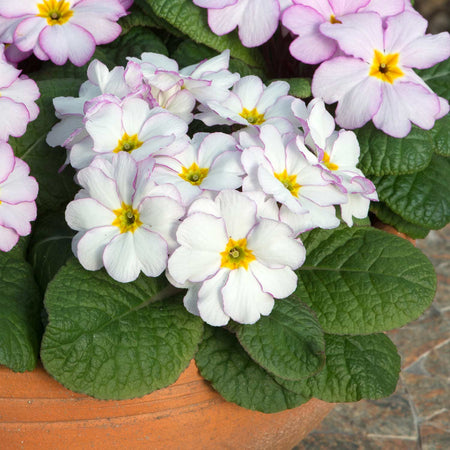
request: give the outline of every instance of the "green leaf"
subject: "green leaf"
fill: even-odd
[[[311,96],[311,79],[307,78],[290,78],[288,79],[280,79],[289,83],[290,87],[289,94],[296,97],[301,98],[307,98]]]
[[[115,41],[112,47],[117,51],[115,51],[114,60],[117,65],[126,66],[127,62],[126,57],[136,57],[140,58],[141,54],[145,52],[152,52],[162,54],[168,56],[168,51],[166,47],[159,37],[152,32],[149,28],[143,27],[135,27],[126,34]]]
[[[320,373],[304,380],[295,382],[278,379],[278,382],[287,388],[304,395],[308,395],[329,402],[352,402],[364,399],[379,399],[391,395],[395,390],[399,376],[401,360],[394,345],[385,334],[374,334],[363,336],[347,336],[325,335],[326,345],[326,365]]]
[[[15,371],[21,372],[34,369],[38,358],[39,342],[41,333],[40,312],[42,305],[42,299],[33,277],[31,267],[24,259],[21,248],[17,247],[7,253],[0,252],[0,363]]]
[[[450,138],[450,116],[448,113],[446,116],[435,122],[435,125],[431,131],[430,130],[433,141],[434,147],[434,152],[439,155],[443,156],[450,157],[450,144],[449,146]]]
[[[206,9],[200,8],[193,4],[191,0],[146,0],[146,2],[153,10],[156,15],[164,19],[170,24],[190,37],[193,41],[204,44],[220,52],[228,48],[230,49],[231,55],[245,62],[251,66],[263,67],[263,60],[258,50],[247,48],[242,45],[236,32],[230,33],[224,36],[217,36],[210,30],[207,21],[207,13]]]
[[[410,237],[414,239],[422,239],[426,237],[429,233],[430,229],[419,226],[406,221],[392,211],[388,207],[385,203],[379,202],[372,202],[370,208],[370,210],[377,216],[379,220],[386,224],[393,226],[397,231],[404,233]]]
[[[28,259],[32,266],[34,271],[34,275],[40,287],[42,292],[44,292],[48,284],[58,271],[72,254],[71,246],[71,242],[75,232],[69,228],[65,221],[63,210],[58,212],[52,212],[44,216],[39,218],[33,227],[33,233],[30,245],[30,250]]]
[[[192,359],[202,336],[203,324],[199,318],[187,312],[182,303],[181,291],[170,286],[165,277],[151,278],[141,275],[135,282],[124,284],[115,281],[108,276],[105,271],[89,272],[83,269],[76,260],[71,260],[57,274],[48,286],[45,302],[49,319],[42,343],[41,358],[46,369],[54,378],[73,391],[85,393],[101,399],[120,399],[138,397],[171,384],[176,380]]]
[[[295,380],[310,376],[320,370],[324,363],[325,344],[322,330],[317,320],[308,307],[304,305],[296,298],[292,296],[281,300],[277,300],[273,310],[269,316],[261,317],[254,325],[246,325],[234,324],[233,328],[241,345],[256,362],[272,374],[286,379]]]
[[[146,14],[139,6],[138,1],[135,1],[132,6],[130,10],[130,14],[123,17],[118,22],[122,29],[121,36],[126,34],[135,27],[139,26],[148,27],[153,27],[158,28],[159,24],[158,20],[154,16],[150,14]]]
[[[383,331],[402,326],[420,316],[431,303],[435,292],[436,280],[434,269],[430,262],[421,251],[405,240],[382,231],[365,227],[330,230],[312,230],[307,236],[302,238],[306,248],[306,261],[298,271],[299,279],[298,287],[295,294],[314,310],[324,331],[333,334],[366,334]]]
[[[379,130],[370,122],[363,127],[355,131],[360,145],[361,152],[358,167],[363,171],[365,175],[393,175],[413,173],[424,169],[430,164],[434,149],[433,137],[429,131],[413,126],[410,133],[404,138],[400,139],[389,136]]]
[[[38,84],[42,97],[37,101],[40,109],[40,114],[36,120],[28,124],[27,131],[21,138],[10,138],[9,142],[13,148],[16,155],[28,163],[31,175],[35,177],[39,184],[39,193],[37,199],[37,204],[40,211],[56,210],[72,199],[78,189],[73,179],[74,171],[67,167],[63,172],[58,172],[66,158],[66,150],[61,148],[50,148],[45,141],[47,134],[58,119],[56,118],[52,101],[55,96],[70,96],[77,95],[81,80],[72,78],[63,78],[64,79],[41,80]]]
[[[418,75],[422,78],[435,93],[444,98],[450,99],[450,85],[448,81],[450,76],[450,59],[446,59],[446,60],[430,68],[421,70],[417,70]]]
[[[380,201],[384,201],[391,210],[407,221],[426,228],[439,229],[445,226],[450,220],[450,185],[449,181],[450,165],[450,158],[434,155],[430,164],[425,170],[409,175],[375,177],[371,178],[376,187]]]
[[[202,376],[211,382],[213,387],[227,400],[235,403],[247,409],[256,410],[266,413],[272,413],[295,407],[305,402],[310,398],[300,394],[296,394],[284,388],[279,384],[261,367],[255,363],[243,349],[234,335],[221,328],[206,326],[203,340],[195,357],[197,365]]]

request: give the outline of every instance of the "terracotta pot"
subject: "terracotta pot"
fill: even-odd
[[[14,449],[120,449],[209,449],[213,448],[242,449],[290,449],[320,423],[335,405],[314,399],[297,408],[273,414],[265,414],[247,410],[224,400],[199,374],[194,361],[173,385],[138,399],[119,401],[97,400],[85,395],[72,392],[62,386],[41,368],[21,374],[15,373],[4,367],[0,367],[0,448],[5,450]]]

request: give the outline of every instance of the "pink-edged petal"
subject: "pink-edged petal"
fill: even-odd
[[[257,261],[254,261],[249,268],[249,269],[260,284],[263,291],[278,299],[287,297],[294,292],[297,286],[297,276],[293,270],[287,267],[279,268],[269,268]]]
[[[110,210],[114,210],[121,207],[121,200],[118,194],[116,183],[101,170],[95,167],[89,167],[78,172],[77,177],[78,183],[88,191],[91,197]]]
[[[248,246],[252,251],[258,261],[270,267],[288,266],[293,269],[300,267],[303,263],[306,255],[305,249],[301,243],[293,239],[292,230],[283,223],[272,220],[264,219],[253,229],[248,238]]]
[[[238,24],[240,23],[245,12],[245,2],[237,1],[236,3],[220,9],[208,9],[208,24],[212,31],[216,34],[220,36],[228,33],[235,29]]]
[[[145,121],[139,134],[139,138],[144,141],[148,140],[155,137],[170,136],[181,136],[187,132],[188,126],[182,119],[172,114],[163,112],[154,115]]]
[[[434,126],[435,116],[439,113],[440,105],[438,97],[424,87],[410,82],[405,82],[394,85],[384,86],[383,91],[383,101],[379,110],[373,118],[374,125],[390,135],[400,138],[405,136],[409,133],[411,126],[410,121],[414,123],[418,126],[425,129],[430,129]],[[420,104],[420,108],[416,107]]]
[[[336,123],[343,128],[353,129],[361,127],[375,115],[379,109],[382,102],[382,82],[374,77],[369,76],[364,79],[356,86],[351,91],[347,92],[339,102],[336,111]]]
[[[103,253],[103,260],[106,271],[114,280],[125,283],[133,281],[138,277],[142,267],[135,250],[134,239],[134,235],[130,231],[116,236],[106,246]]]
[[[348,226],[353,226],[353,217],[361,219],[367,218],[370,202],[370,200],[366,198],[359,194],[349,194],[347,203],[341,205],[341,216]]]
[[[25,52],[33,50],[38,42],[40,34],[48,25],[46,19],[39,17],[35,16],[33,17],[29,17],[23,20],[17,27],[14,34],[14,43],[20,51]]]
[[[25,133],[27,125],[29,121],[29,113],[24,104],[16,102],[6,97],[0,97],[0,110],[2,118],[0,122],[0,140],[7,141],[9,136],[20,137]]]
[[[227,6],[229,6],[237,3],[240,0],[193,0],[193,3],[198,6],[204,8],[221,9]]]
[[[15,102],[24,104],[29,112],[29,121],[35,120],[39,113],[39,109],[35,102],[40,97],[40,93],[37,84],[32,80],[22,75],[21,77],[9,86],[1,90],[1,95],[4,97],[8,97],[14,100]]]
[[[85,168],[90,165],[94,158],[100,154],[93,150],[93,142],[90,137],[86,137],[86,138],[75,144],[71,149],[69,155],[70,163],[74,169],[81,169]]]
[[[189,215],[183,222],[178,229],[177,234],[177,239],[180,244],[186,247],[199,250],[214,252],[220,252],[224,250],[228,241],[227,233],[223,219],[199,212]]]
[[[123,111],[122,115],[123,127],[126,133],[130,136],[134,135],[139,133],[142,126],[149,114],[150,110],[148,103],[144,100],[139,98],[131,98],[125,100],[122,105],[122,109]]]
[[[29,172],[28,164],[17,158],[14,173],[17,169],[19,175],[15,176],[10,176],[0,187],[0,201],[9,203],[10,204],[16,204],[22,202],[34,201],[36,199],[38,191],[38,184],[35,178],[27,176]],[[18,168],[21,166],[25,166],[22,170]]]
[[[405,8],[405,0],[388,0],[390,1],[382,0],[371,0],[366,7],[362,8],[359,12],[366,12],[370,11],[377,12],[380,16],[384,17],[391,16],[401,13]]]
[[[137,165],[133,158],[127,152],[120,152],[113,158],[114,178],[120,199],[128,205],[132,204],[134,192],[134,184],[137,174]]]
[[[148,276],[155,277],[161,274],[165,269],[167,265],[168,253],[167,243],[159,234],[149,230],[143,225],[134,232],[134,239],[135,251],[141,265],[141,270]]]
[[[200,313],[197,306],[198,298],[198,294],[199,290],[202,285],[200,282],[195,284],[191,284],[188,289],[186,294],[183,299],[183,303],[185,307],[190,313],[200,317]],[[172,282],[170,275],[166,273],[170,282]]]
[[[346,167],[356,167],[359,160],[360,150],[359,144],[356,136],[353,132],[344,130],[340,130],[338,136],[333,145],[330,157],[330,161],[336,163],[341,169],[341,166]]]
[[[263,93],[264,87],[262,82],[260,78],[252,75],[250,75],[240,79],[233,88],[233,93],[237,95],[241,101],[243,107],[251,111],[255,107]]]
[[[386,22],[386,29],[384,35],[384,48],[386,52],[391,53],[403,52],[403,49],[408,45],[424,35],[428,24],[426,20],[419,14],[407,11],[393,17],[389,17]]]
[[[93,271],[98,270],[103,266],[103,253],[106,246],[114,237],[120,233],[119,229],[114,226],[101,226],[89,230],[79,239],[76,245],[76,255],[82,265],[85,269]]]
[[[226,236],[234,239],[235,240],[245,238],[256,222],[256,204],[250,199],[238,191],[230,190],[223,191],[217,196],[216,201],[219,205],[226,228]],[[224,245],[221,251],[225,249]],[[229,241],[227,240],[225,244]]]
[[[333,103],[338,101],[346,94],[352,90],[366,78],[368,77],[369,65],[363,61],[348,57],[337,57],[321,64],[314,74],[312,85],[312,92],[314,97],[321,98],[327,103]]]
[[[261,45],[270,39],[275,32],[278,26],[280,11],[280,7],[277,0],[248,0],[246,5],[245,14],[244,15],[252,19],[242,21],[242,19],[239,24],[239,37],[243,45],[247,47],[255,47]]]
[[[335,41],[318,33],[316,34],[305,35],[297,38],[291,43],[289,49],[292,56],[298,60],[308,64],[318,64],[330,58],[335,54],[337,47]]]
[[[304,197],[320,206],[324,207],[338,204],[345,203],[347,199],[346,194],[342,193],[336,186],[330,184],[326,186],[302,186],[300,190],[301,196]]]
[[[13,151],[10,145],[6,142],[0,140],[0,183],[4,182],[14,169],[15,163],[15,159]]]
[[[87,31],[77,25],[68,22],[61,26],[50,26],[43,29],[39,36],[39,44],[49,57],[54,64],[61,65],[66,63],[68,59],[76,66],[81,66],[88,62],[95,50],[95,41],[92,35]]]
[[[235,151],[237,143],[235,139],[230,135],[219,132],[203,135],[201,135],[201,141],[198,152],[198,162],[201,167],[209,167],[212,163],[219,155],[224,153],[231,154],[230,152]],[[195,137],[200,134],[198,132],[193,139],[193,144]]]
[[[4,226],[0,225],[0,250],[6,252],[10,251],[17,243],[19,239],[19,235],[13,230]]]
[[[284,26],[297,35],[304,36],[312,34],[318,34],[319,32],[318,28],[320,24],[326,21],[326,18],[329,14],[320,11],[313,5],[294,4],[294,5],[286,9],[281,16],[281,20]],[[327,4],[328,10],[330,6]]]
[[[334,13],[338,18],[344,15],[355,13],[360,9],[369,4],[371,2],[368,0],[333,0],[331,3]]]
[[[201,282],[212,276],[219,271],[221,262],[220,254],[217,252],[205,250],[198,250],[182,246],[176,249],[170,257],[168,261],[168,269],[171,276],[179,283],[185,283],[186,281],[195,282]],[[224,245],[223,250],[226,249]]]
[[[19,2],[11,2],[11,0],[0,0],[0,14],[8,18],[18,17],[30,14],[34,15],[39,13],[37,6],[37,2],[34,0],[22,0]]]
[[[333,118],[329,112],[325,108],[324,103],[320,101],[315,104],[312,108],[310,114],[308,118],[308,126],[312,137],[316,145],[318,145],[321,149],[325,149],[326,141],[328,137],[332,134],[335,128],[335,123]]]
[[[77,230],[87,230],[92,228],[112,225],[113,221],[116,219],[116,215],[110,210],[92,198],[83,198],[70,202],[67,206],[65,214],[66,221],[71,228]]]
[[[321,25],[320,30],[323,34],[337,41],[340,48],[346,53],[369,62],[373,59],[374,49],[382,51],[384,47],[383,38],[383,27],[381,17],[375,13],[370,12],[368,13],[350,14],[340,18],[341,24],[332,24],[328,22]]]
[[[221,291],[228,277],[228,270],[220,270],[215,276],[203,282],[198,293],[198,301],[197,305],[200,316],[207,324],[214,326],[223,326],[227,324],[229,320],[229,316],[224,312],[223,308],[222,293]]]
[[[35,202],[24,202],[13,205],[3,202],[0,205],[0,224],[4,226],[12,229],[21,236],[27,236],[31,231],[30,221],[35,220],[37,211]]]
[[[260,315],[268,315],[272,311],[274,303],[273,297],[263,291],[261,286],[251,272],[242,268],[231,270],[227,282],[222,290],[223,298],[224,312],[231,318],[239,323],[246,324],[254,324],[260,317]]]
[[[257,104],[257,108],[260,113],[264,113],[264,112],[281,98],[287,95],[289,91],[290,87],[288,83],[283,81],[275,81],[265,88]]]
[[[436,35],[427,35],[418,38],[405,47],[401,53],[401,61],[403,65],[420,69],[423,69],[431,67],[438,63],[447,59],[450,55],[450,36],[448,32],[443,32]]]
[[[94,148],[96,151],[103,152],[111,151],[117,147],[119,140],[123,137],[122,124],[122,111],[119,105],[105,102],[98,110],[91,114],[88,112],[86,116],[87,120],[85,125],[87,130],[94,142]]]

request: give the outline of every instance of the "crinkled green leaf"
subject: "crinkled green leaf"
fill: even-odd
[[[364,227],[332,230],[314,230],[302,237],[306,250],[306,261],[298,271],[299,279],[298,287],[295,294],[314,310],[324,331],[333,334],[365,334],[383,331],[402,326],[420,316],[431,303],[435,292],[436,279],[433,267],[424,254],[407,241],[379,230]]]
[[[421,70],[417,70],[418,75],[422,78],[435,93],[444,98],[450,99],[450,86],[449,82],[450,72],[450,59],[446,59],[446,60],[430,68]]]
[[[148,14],[142,10],[140,6],[138,1],[136,0],[133,4],[130,10],[130,14],[123,17],[118,22],[122,29],[121,36],[126,34],[135,27],[141,26],[146,27],[152,27],[159,28],[159,22],[155,16],[151,14]]]
[[[385,334],[377,334],[361,336],[341,336],[325,334],[326,346],[326,364],[323,370],[317,374],[304,380],[294,382],[278,379],[279,383],[297,393],[314,397],[329,402],[351,402],[363,399],[377,399],[389,396],[395,391],[399,375],[401,361],[395,346]]]
[[[196,6],[191,0],[146,0],[146,3],[152,8],[156,15],[164,19],[173,26],[189,36],[193,41],[204,44],[220,52],[228,48],[230,49],[231,55],[243,61],[252,66],[263,67],[263,60],[258,50],[247,48],[242,45],[236,32],[230,33],[224,36],[216,36],[210,29],[207,22],[207,10]]]
[[[117,65],[126,66],[127,62],[126,57],[136,57],[140,58],[141,54],[145,52],[152,52],[162,54],[168,56],[168,51],[161,39],[148,28],[140,26],[132,29],[126,34],[115,41],[112,47],[115,51],[114,60]]]
[[[450,144],[449,146],[450,138],[450,115],[449,114],[435,122],[435,125],[431,131],[430,130],[433,141],[434,147],[434,152],[439,155],[443,156],[450,157]]]
[[[169,285],[165,277],[151,278],[142,275],[135,282],[123,284],[112,280],[104,270],[89,272],[83,269],[76,260],[70,260],[57,274],[49,284],[45,300],[49,321],[42,343],[41,358],[46,369],[54,378],[73,391],[85,393],[101,399],[120,399],[138,397],[171,384],[176,380],[192,359],[202,336],[203,324],[199,318],[187,312],[182,303],[182,292]]]
[[[296,97],[301,98],[307,98],[311,96],[311,79],[305,78],[283,78],[283,80],[289,83],[290,87],[289,94]]]
[[[435,229],[440,229],[450,222],[450,184],[449,180],[450,168],[450,159],[434,154],[430,165],[422,171],[408,175],[373,177],[372,180],[376,186],[378,194],[380,200],[385,202],[390,209],[407,221],[426,228]]]
[[[320,370],[324,363],[325,344],[322,330],[317,320],[311,310],[296,298],[292,296],[281,300],[277,300],[273,310],[269,316],[262,317],[253,325],[234,324],[233,328],[241,345],[256,362],[272,374],[286,379],[295,380],[310,376]]]
[[[240,345],[235,336],[224,329],[206,326],[204,336],[197,353],[195,359],[200,372],[225,399],[248,409],[260,411],[266,413],[272,413],[295,407],[307,401],[309,397],[301,394],[297,394],[284,388],[273,379],[265,370],[252,360]]]
[[[379,202],[373,202],[370,208],[373,213],[377,216],[380,221],[384,223],[392,226],[398,231],[404,233],[410,237],[414,239],[422,239],[426,237],[429,233],[430,229],[419,226],[406,221],[392,211],[388,207],[385,203]]]
[[[425,169],[430,162],[433,154],[434,146],[433,139],[430,131],[424,130],[417,127],[413,126],[410,133],[404,138],[400,139],[389,136],[378,129],[370,122],[363,127],[355,131],[360,145],[361,152],[358,167],[363,171],[365,175],[392,175],[412,173]]]
[[[14,371],[21,372],[34,369],[37,361],[41,329],[40,314],[42,302],[38,287],[34,280],[31,267],[24,259],[21,247],[17,247],[8,253],[0,252],[0,364],[5,365]]]
[[[30,250],[28,259],[33,268],[35,277],[43,293],[49,282],[72,254],[71,246],[71,242],[75,232],[67,226],[64,216],[64,210],[57,212],[52,212],[39,218],[33,226],[33,233],[30,245]]]
[[[63,79],[41,80],[38,84],[42,97],[37,101],[40,109],[40,114],[36,120],[29,123],[25,135],[19,138],[10,138],[9,142],[13,148],[16,155],[28,163],[31,175],[35,177],[39,184],[39,193],[37,199],[37,204],[41,212],[45,210],[56,210],[72,199],[78,189],[73,179],[74,172],[70,167],[59,173],[59,171],[66,158],[66,150],[60,147],[54,148],[49,147],[45,141],[48,132],[58,120],[55,115],[52,99],[58,96],[69,96],[78,95],[78,91],[81,80],[72,78],[61,78]]]

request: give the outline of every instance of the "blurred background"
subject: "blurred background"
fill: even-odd
[[[388,334],[397,346],[402,357],[402,370],[396,392],[391,397],[376,401],[361,401],[356,403],[338,404],[317,429],[292,450],[450,450],[450,225],[441,230],[430,232],[426,239],[417,241],[416,245],[425,253],[432,262],[436,270],[438,279],[438,287],[435,299],[431,307],[418,320]],[[449,30],[450,18],[450,0],[416,0],[415,7],[429,22],[428,32],[433,34]]]

